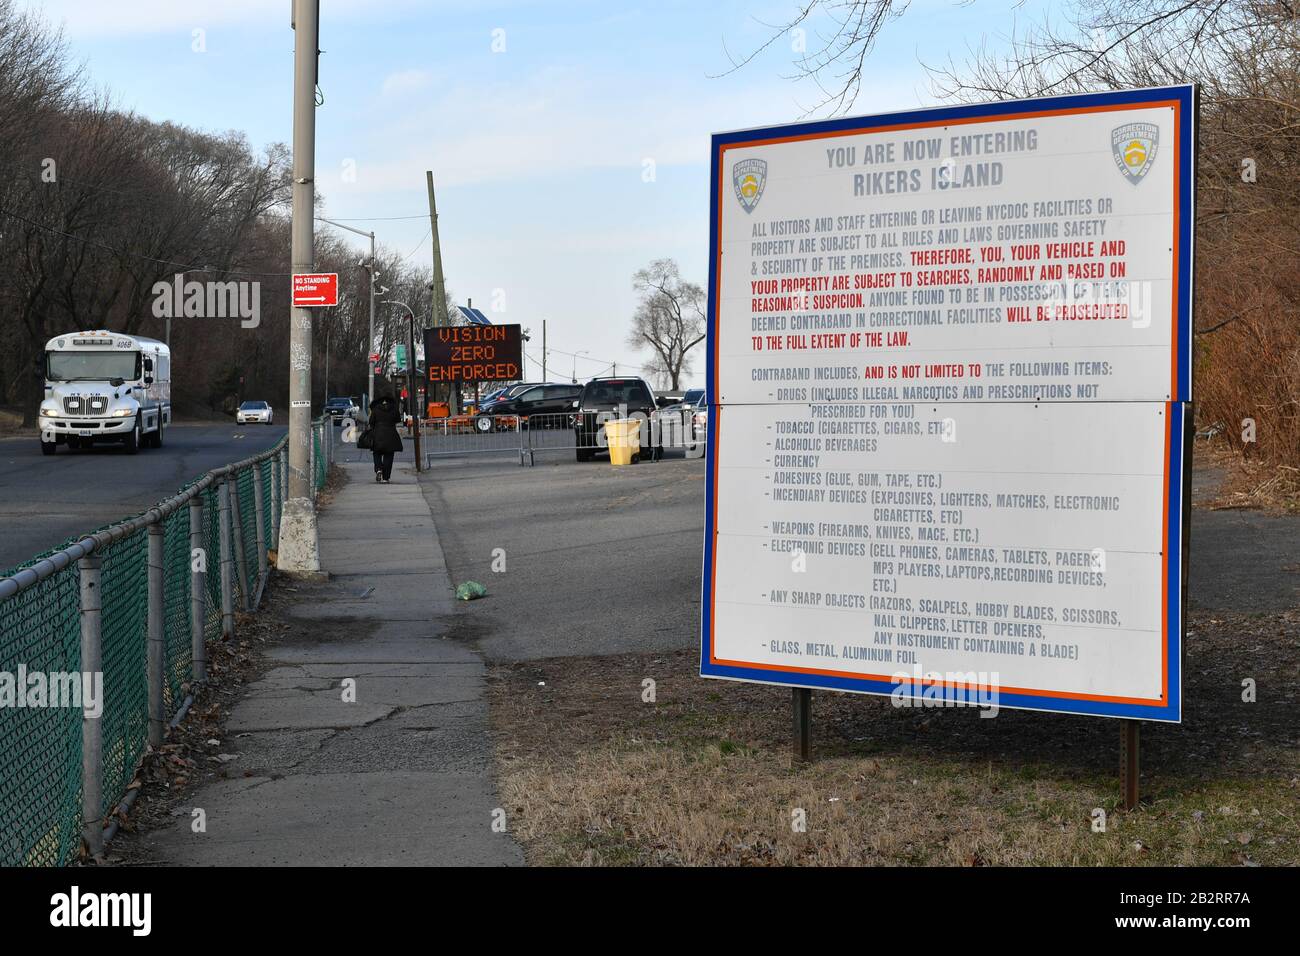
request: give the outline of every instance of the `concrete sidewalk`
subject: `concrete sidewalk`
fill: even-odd
[[[278,589],[295,588],[289,614],[299,625],[266,652],[273,666],[232,711],[222,751],[233,754],[232,778],[200,787],[191,804],[206,811],[207,833],[191,833],[189,805],[177,824],[145,841],[160,862],[181,865],[502,865],[523,863],[522,854],[510,835],[492,831],[493,812],[500,804],[493,787],[482,659],[444,637],[453,607],[453,596],[435,526],[414,475],[409,451],[398,459],[390,485],[376,485],[369,461],[342,461],[350,480],[320,517],[321,562],[329,583],[277,582]],[[355,680],[355,702],[343,702],[345,680]]]

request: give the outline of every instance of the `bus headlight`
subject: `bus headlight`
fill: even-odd
[[[44,417],[60,417],[60,412],[57,407],[48,406],[42,406],[40,410],[40,415]]]
[[[127,408],[125,409],[118,409],[112,412],[112,417],[117,417],[122,418],[129,417],[135,413],[132,409]]]

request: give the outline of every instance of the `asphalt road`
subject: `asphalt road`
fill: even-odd
[[[471,579],[486,585],[489,597],[459,606],[457,637],[472,643],[489,658],[512,660],[654,651],[696,646],[697,642],[704,510],[704,461],[675,459],[614,469],[603,459],[579,465],[567,451],[538,458],[536,467],[522,467],[508,456],[464,456],[437,460],[421,485],[436,522],[453,585]],[[1300,518],[1194,509],[1189,597],[1192,608],[1253,613],[1300,607]],[[1216,482],[1214,474],[1197,475],[1199,498]],[[492,571],[495,548],[504,551],[505,572]]]
[[[205,471],[252,455],[274,444],[285,432],[284,426],[236,426],[232,424],[176,424],[168,430],[163,449],[142,448],[136,456],[127,455],[120,445],[98,445],[87,451],[72,452],[62,445],[55,456],[43,457],[36,437],[0,439],[0,571],[13,568],[70,538],[140,512],[172,494]]]
[[[613,469],[606,459],[577,464],[571,450],[539,455],[533,468],[502,457],[438,459],[421,484],[435,519],[453,585],[472,579],[488,587],[488,598],[460,605],[457,637],[471,641],[490,659],[518,659],[613,654],[693,646],[697,640],[704,499],[704,459],[685,460],[679,452],[668,452],[664,461]],[[494,548],[504,552],[505,572],[493,572]]]

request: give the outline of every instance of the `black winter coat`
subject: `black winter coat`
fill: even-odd
[[[376,400],[372,406],[369,418],[369,425],[372,430],[374,441],[372,450],[378,452],[402,452],[403,444],[396,425],[403,419],[393,398],[385,397]]]

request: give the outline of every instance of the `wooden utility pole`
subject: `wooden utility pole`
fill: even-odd
[[[543,320],[542,355],[542,382],[548,381],[547,374],[547,328],[546,319]]]
[[[432,293],[433,299],[431,311],[432,323],[435,327],[444,327],[450,324],[446,306],[445,282],[441,257],[440,242],[433,175],[431,170],[426,170],[426,178],[432,241],[433,285]],[[442,386],[438,387],[437,400],[449,399],[452,414],[460,414],[459,390],[456,386],[447,385],[447,394],[443,394]]]

